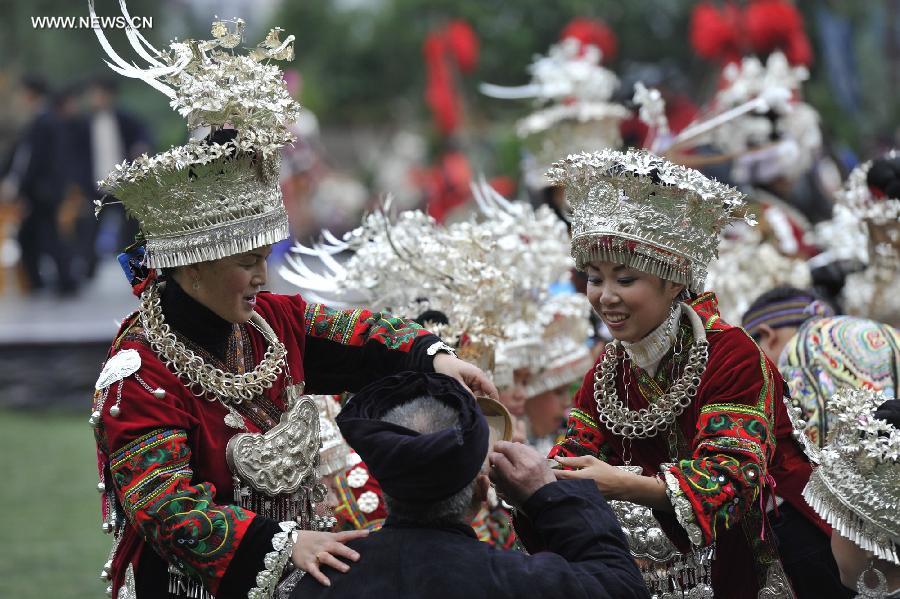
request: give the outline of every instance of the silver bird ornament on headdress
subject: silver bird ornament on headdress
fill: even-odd
[[[297,119],[300,108],[287,91],[280,69],[269,61],[293,59],[293,35],[281,42],[279,29],[271,29],[264,41],[244,55],[235,51],[243,40],[244,20],[214,21],[211,30],[213,40],[172,41],[165,52],[153,47],[130,23],[124,0],[120,0],[120,8],[128,24],[125,31],[133,51],[149,65],[142,68],[117,54],[98,25],[94,31],[109,59],[106,64],[119,75],[141,80],[170,98],[170,106],[186,119],[188,128],[211,127],[209,140],[193,140],[153,156],[144,155],[118,166],[98,185],[121,202],[128,213],[138,219],[146,244],[146,263],[151,268],[173,267],[230,256],[287,238],[288,226],[278,181],[279,149],[295,139],[287,126]],[[227,128],[228,134],[217,140],[213,134]],[[96,17],[93,0],[89,0],[90,15]]]

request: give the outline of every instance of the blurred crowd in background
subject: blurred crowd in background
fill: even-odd
[[[307,109],[294,127],[299,140],[283,156],[282,185],[295,237],[308,241],[326,229],[338,235],[358,225],[362,214],[389,192],[399,208],[422,208],[441,221],[470,202],[469,182],[483,175],[505,196],[554,204],[553,198],[529,191],[520,174],[521,143],[514,132],[514,121],[528,110],[526,103],[499,102],[478,93],[481,81],[513,85],[526,83],[531,59],[571,31],[601,48],[603,64],[620,79],[612,99],[635,112],[620,125],[624,145],[641,147],[648,133],[632,99],[637,81],[661,91],[673,135],[709,110],[720,82],[721,65],[747,54],[763,57],[781,47],[792,64],[810,69],[802,98],[819,112],[822,141],[813,166],[798,176],[755,176],[752,184],[783,201],[806,229],[831,217],[834,192],[855,165],[898,144],[898,107],[893,95],[900,70],[900,27],[898,2],[796,2],[796,17],[784,18],[773,2],[636,2],[627,8],[613,2],[507,3],[424,2],[413,0],[348,1],[299,6],[270,0],[247,11],[239,0],[214,9],[248,15],[248,31],[257,31],[276,21],[296,36],[297,59],[286,75],[291,91]],[[111,257],[131,242],[136,229],[115,206],[95,219],[94,206],[103,194],[95,183],[120,162],[182,142],[187,135],[161,99],[129,81],[118,86],[99,58],[90,29],[40,30],[28,28],[28,15],[83,13],[70,3],[48,2],[41,6],[14,2],[0,62],[0,158],[0,293],[48,293],[71,298],[92,282],[99,260],[115,264]],[[210,6],[171,0],[159,3],[131,2],[131,13],[154,16],[153,40],[201,33]],[[735,164],[716,159],[702,168],[708,174],[737,185]],[[754,20],[784,20],[777,26],[754,27]]]

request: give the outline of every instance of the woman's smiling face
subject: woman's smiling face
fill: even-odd
[[[685,286],[663,280],[653,275],[617,263],[597,261],[588,265],[586,270],[588,277],[586,293],[593,308],[607,327],[614,338],[621,341],[636,342],[642,339],[665,321],[670,312],[671,305]]]

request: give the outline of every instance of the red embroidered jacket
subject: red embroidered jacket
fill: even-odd
[[[125,321],[109,354],[135,348],[142,359],[138,372],[110,385],[96,434],[101,472],[108,486],[111,479],[126,522],[112,568],[114,596],[122,584],[128,564],[132,565],[141,588],[140,559],[150,544],[157,554],[203,583],[207,591],[220,597],[246,595],[266,552],[271,550],[271,536],[279,530],[276,523],[233,504],[232,476],[226,463],[225,446],[237,431],[224,423],[228,410],[220,403],[196,397],[158,358],[143,336],[139,318],[133,316]],[[386,315],[362,310],[337,311],[318,304],[307,304],[301,297],[259,293],[256,308],[287,348],[287,366],[295,384],[305,380],[307,393],[336,393],[354,390],[379,377],[404,369],[430,369],[432,359],[424,349],[438,339],[414,323]],[[284,373],[264,395],[238,407],[251,433],[274,427],[285,407],[279,396],[285,385]],[[252,326],[236,326],[224,368],[239,372],[253,369],[266,351],[266,341]],[[228,572],[252,564],[250,572],[219,588]],[[240,550],[246,535],[255,537],[251,550]],[[113,418],[109,409],[120,396],[120,414]],[[159,387],[167,392],[161,399],[150,392]],[[218,360],[207,354],[203,356],[214,363]],[[166,576],[163,568],[153,574]]]
[[[784,382],[774,367],[744,330],[721,322],[714,294],[704,293],[691,304],[705,324],[710,356],[695,398],[678,419],[675,440],[665,431],[649,439],[637,439],[630,444],[598,423],[594,386],[594,367],[586,375],[570,415],[566,438],[550,451],[550,456],[594,455],[614,465],[623,464],[623,455],[631,455],[631,463],[642,467],[645,475],[662,476],[663,471],[670,473],[693,512],[687,524],[694,534],[691,540],[671,513],[653,512],[681,551],[689,549],[689,540],[704,546],[716,541],[716,558],[713,564],[713,585],[717,596],[754,598],[765,583],[767,564],[778,558],[770,528],[763,537],[765,500],[774,492],[827,532],[831,532],[800,496],[812,468],[794,439],[782,397]],[[629,408],[636,411],[669,389],[672,350],[662,360],[654,377],[632,365],[627,394]],[[626,397],[620,359],[616,380],[618,397]]]

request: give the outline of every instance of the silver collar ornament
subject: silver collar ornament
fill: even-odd
[[[228,406],[251,400],[272,386],[286,367],[286,349],[269,324],[257,313],[253,311],[249,323],[266,338],[268,346],[262,360],[252,371],[242,374],[231,373],[210,365],[178,339],[165,322],[162,312],[158,283],[147,288],[141,295],[140,319],[148,342],[161,360],[196,394],[220,401]]]
[[[632,410],[618,395],[615,382],[620,343],[616,340],[608,344],[603,358],[596,368],[594,378],[594,397],[599,421],[615,435],[631,439],[650,438],[669,428],[694,398],[708,359],[708,344],[702,320],[690,306],[682,303],[682,310],[691,324],[694,340],[688,354],[687,363],[679,377],[665,394],[646,408]]]

